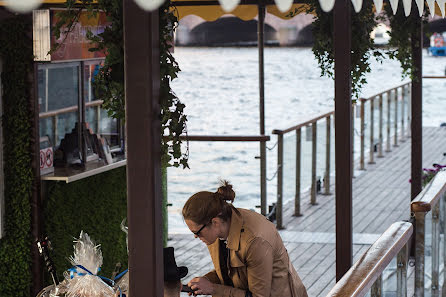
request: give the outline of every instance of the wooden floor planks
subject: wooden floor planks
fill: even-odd
[[[353,223],[354,241],[353,250],[355,262],[368,248],[372,242],[394,222],[408,219],[410,215],[410,157],[411,145],[410,138],[406,138],[404,142],[399,142],[398,147],[391,146],[392,151],[384,153],[384,158],[375,158],[376,164],[366,164],[366,170],[360,171],[355,168],[355,177],[353,181]],[[284,207],[284,217],[283,221],[286,228],[280,231],[293,263],[308,291],[310,297],[317,296],[325,296],[335,283],[335,244],[334,240],[335,224],[335,190],[332,184],[331,189],[331,195],[317,195],[318,205],[311,205],[309,193],[303,193],[301,199],[301,208],[303,216],[297,217],[292,216],[294,212],[294,201],[289,201]],[[206,247],[202,242],[194,238],[192,234],[170,234],[168,245],[175,247],[176,264],[188,266],[189,270],[188,276],[182,282],[187,283],[192,277],[202,275],[214,268]],[[446,159],[443,155],[446,150],[446,128],[432,128],[424,127],[423,132],[423,166],[431,168],[433,163],[446,163]],[[294,196],[294,188],[284,190],[288,196]],[[413,294],[413,289],[408,288],[408,292]],[[270,201],[274,201],[276,197],[269,197]],[[366,153],[366,162],[368,162],[368,153]],[[332,183],[336,180],[332,177]]]

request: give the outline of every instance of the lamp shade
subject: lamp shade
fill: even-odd
[[[163,4],[164,0],[133,0],[143,9],[149,11],[153,11],[157,9]]]
[[[39,7],[42,1],[43,0],[5,0],[6,7],[10,10],[17,13],[28,13],[35,9]]]

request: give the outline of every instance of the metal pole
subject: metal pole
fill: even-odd
[[[379,139],[378,154],[378,158],[384,157],[383,156],[383,97],[382,93],[379,97]]]
[[[376,98],[371,98],[370,101],[370,149],[369,156],[370,158],[368,164],[375,164],[374,159],[374,99]]]
[[[330,155],[331,147],[330,149],[331,143],[330,145],[331,139],[331,119],[329,115],[326,119],[326,167],[324,179],[324,186],[325,190],[324,194],[329,196],[330,192]]]
[[[360,139],[360,146],[361,144],[360,153],[360,170],[365,170],[365,165],[364,167],[365,161],[365,114],[365,100],[361,98],[360,100],[361,102],[361,108],[360,112],[361,122],[360,126],[361,124],[360,130],[361,128]]]
[[[412,12],[412,21],[418,24],[418,30],[411,32],[412,52],[413,64],[414,66],[412,86],[412,109],[411,124],[412,130],[411,135],[412,139],[411,150],[411,198],[413,199],[421,192],[422,186],[422,106],[422,43],[423,37],[422,22],[417,13],[414,9]]]
[[[317,122],[312,123],[312,172],[311,179],[312,177],[311,192],[311,204],[313,205],[317,205],[316,199],[317,191],[316,171],[317,157]]]
[[[415,297],[424,297],[424,280],[425,246],[424,244],[425,240],[425,212],[415,212],[416,227],[415,230],[415,240],[416,244],[415,249]]]
[[[339,0],[335,2],[334,11],[334,56],[335,64],[334,68],[335,74],[335,146],[336,182],[335,187],[336,191],[335,195],[336,199],[336,281],[339,281],[352,265],[352,258],[353,254],[352,245],[352,134],[347,132],[352,131],[351,108],[352,104],[351,97],[351,5],[349,0]]]
[[[380,275],[376,280],[374,284],[372,285],[371,290],[371,297],[380,297],[382,296],[383,286],[382,275]]]
[[[283,213],[282,214],[283,204],[283,134],[278,134],[278,142],[277,175],[277,191],[276,214],[276,224],[278,229],[283,229],[283,225],[282,221]]]
[[[397,255],[397,297],[407,297],[407,270],[408,248],[408,244],[410,243],[406,243],[406,244]]]
[[[264,29],[265,7],[263,3],[258,5],[258,42],[259,64],[259,95],[260,129],[260,135],[265,135],[265,117],[264,113],[265,108],[264,97]],[[266,216],[267,213],[267,201],[266,178],[266,142],[261,140],[260,145],[260,149],[261,187],[261,213]]]
[[[394,105],[395,103],[394,120],[394,147],[398,147],[398,89],[395,89],[395,93],[394,100],[395,98]]]
[[[439,296],[439,263],[440,241],[439,226],[440,210],[439,206],[440,202],[437,203],[432,210],[432,239],[431,237],[432,243],[431,242],[432,250],[432,255],[431,259],[432,263],[432,282],[431,284],[432,296]]]
[[[129,287],[132,297],[155,296],[163,296],[163,240],[161,158],[161,124],[159,118],[159,90],[160,86],[159,51],[159,11],[145,12],[132,0],[123,0],[124,27],[123,25],[124,44],[125,90],[127,153],[127,207],[129,228],[128,237],[129,250],[128,265],[130,273]]]
[[[98,105],[96,110],[97,114],[97,127],[96,127],[97,129],[96,133],[99,134],[100,134],[101,131],[100,130],[101,126],[100,128],[101,114],[101,107],[102,106]]]
[[[391,152],[390,146],[391,138],[391,125],[390,121],[391,107],[391,91],[388,91],[387,94],[387,137],[386,148],[386,152]]]
[[[295,207],[294,216],[301,216],[300,194],[301,188],[301,128],[296,129],[296,163],[295,190]]]
[[[401,109],[401,138],[400,140],[401,142],[405,141],[405,103],[406,99],[405,92],[405,86],[402,86],[402,92]]]

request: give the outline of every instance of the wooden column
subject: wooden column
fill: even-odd
[[[159,18],[158,11],[150,12],[144,11],[137,6],[133,0],[123,0],[124,22],[124,47],[126,111],[127,159],[127,193],[128,205],[130,294],[134,297],[157,296],[163,296],[163,261],[161,169],[160,164],[161,127],[159,119],[159,89],[160,85],[159,54]]]
[[[422,39],[422,22],[420,17],[419,17],[417,9],[412,9],[412,16],[411,14],[412,21],[418,23],[418,30],[411,33],[412,47],[413,56],[412,58],[415,69],[413,75],[414,78],[412,82],[411,91],[411,114],[412,118],[411,125],[411,132],[412,138],[411,147],[411,199],[413,199],[421,192],[422,186]]]
[[[335,64],[335,133],[336,187],[336,281],[339,281],[352,265],[352,135],[349,131],[352,129],[351,102],[351,62],[350,58],[351,44],[351,15],[350,13],[351,5],[349,0],[336,0],[334,8],[334,42]]]

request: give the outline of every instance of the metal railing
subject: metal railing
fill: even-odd
[[[432,296],[444,296],[440,290],[440,274],[443,273],[443,289],[446,282],[446,273],[443,272],[446,265],[446,249],[445,234],[446,222],[445,218],[446,212],[446,171],[439,171],[434,177],[432,181],[424,187],[423,191],[415,198],[411,204],[411,210],[415,218],[415,296],[420,297],[425,296],[425,290],[430,291]],[[429,272],[425,267],[430,267]]]
[[[369,104],[369,121],[368,125],[369,129],[369,164],[375,164],[374,157],[376,152],[378,157],[383,157],[384,133],[383,129],[385,128],[386,132],[386,152],[391,152],[392,134],[392,104],[393,106],[393,146],[397,147],[399,141],[404,141],[408,134],[406,130],[410,129],[410,89],[411,83],[409,82],[384,91],[367,98],[360,98],[360,151],[359,170],[365,170],[365,138],[366,130],[365,115],[366,105]],[[375,136],[375,103],[378,102],[378,138],[376,143]],[[386,109],[387,113],[384,127],[384,95],[386,98]],[[406,105],[408,109],[406,116],[405,109]],[[398,123],[400,119],[401,125],[400,129]],[[399,112],[401,116],[399,120]]]
[[[408,248],[413,230],[412,224],[407,222],[396,222],[391,225],[380,237],[361,257],[336,284],[327,295],[327,297],[343,297],[347,296],[352,297],[359,297],[364,296],[370,291],[372,297],[384,296],[383,291],[383,272],[392,260],[396,257],[397,264],[396,267],[396,295],[391,296],[407,297],[407,280]]]
[[[411,83],[408,82],[366,98],[359,99],[359,106],[353,103],[352,122],[352,130],[353,146],[355,142],[354,113],[355,108],[359,108],[360,116],[360,143],[359,169],[365,170],[365,154],[366,144],[365,140],[366,132],[369,133],[370,158],[369,163],[373,165],[376,152],[378,157],[383,157],[383,146],[384,142],[383,135],[383,129],[386,128],[387,134],[387,147],[386,151],[390,151],[392,137],[391,133],[393,132],[393,143],[396,147],[399,141],[403,141],[409,134],[406,130],[410,130],[410,89]],[[323,176],[323,194],[330,195],[331,151],[331,143],[332,139],[331,122],[334,116],[334,111],[326,113],[283,130],[275,129],[271,134],[276,134],[278,138],[277,153],[277,187],[276,220],[277,228],[284,228],[283,221],[283,197],[284,139],[284,135],[294,131],[296,138],[295,151],[296,155],[295,170],[295,179],[294,216],[302,216],[301,212],[302,160],[302,128],[311,127],[312,138],[311,173],[310,204],[317,205],[317,188],[318,182],[316,169],[317,159],[317,150],[318,146],[317,139],[317,126],[318,122],[325,119],[326,140],[325,145],[325,167]],[[377,128],[378,132],[378,142],[375,141],[375,102],[378,102],[378,106],[379,116]],[[387,118],[384,126],[384,96],[387,100]],[[367,110],[369,111],[368,132],[366,129],[366,115]],[[370,108],[366,110],[366,104],[370,104]],[[399,119],[402,126],[397,125]],[[375,147],[378,149],[375,153]]]

